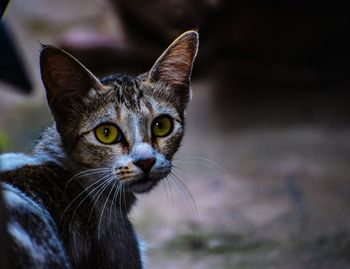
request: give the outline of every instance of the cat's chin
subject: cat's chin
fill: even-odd
[[[129,182],[125,185],[125,189],[131,192],[138,194],[149,192],[152,188],[156,186],[157,184],[161,179],[154,179],[147,177],[143,177],[143,178],[133,181]]]

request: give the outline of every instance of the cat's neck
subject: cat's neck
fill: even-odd
[[[57,130],[55,123],[48,127],[42,135],[41,139],[35,147],[33,152],[36,159],[43,163],[52,162],[68,170],[74,170],[69,163],[72,163],[65,152],[63,147],[61,137]]]

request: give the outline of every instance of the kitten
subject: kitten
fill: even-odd
[[[55,122],[43,135],[42,139],[35,148],[32,156],[12,153],[1,155],[2,170],[0,177],[2,184],[5,207],[8,213],[8,229],[12,262],[16,263],[16,268],[129,268],[143,268],[140,245],[133,227],[128,218],[128,214],[136,200],[135,194],[147,192],[171,172],[173,155],[178,149],[184,133],[184,111],[191,97],[190,86],[190,78],[194,59],[197,53],[198,35],[196,31],[188,31],[177,38],[165,51],[147,73],[137,76],[115,75],[99,80],[79,62],[66,52],[51,46],[43,46],[40,57],[41,76],[46,90],[48,103]]]

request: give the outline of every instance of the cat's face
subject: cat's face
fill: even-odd
[[[42,50],[41,59],[41,70],[50,108],[55,119],[66,153],[71,160],[72,166],[76,171],[97,168],[106,169],[112,180],[121,182],[125,189],[134,192],[144,192],[150,190],[157,182],[168,175],[171,169],[171,160],[180,145],[184,130],[184,111],[190,98],[190,78],[193,61],[197,52],[198,40],[198,34],[192,30],[185,33],[175,40],[156,62],[148,73],[135,77],[121,75],[111,76],[100,81],[95,77],[73,57],[58,49],[51,47],[46,47]]]
[[[84,107],[81,111],[81,115],[76,120],[66,124],[76,128],[76,132],[72,130],[68,131],[66,139],[72,141],[72,134],[74,134],[75,142],[69,149],[71,158],[79,163],[78,167],[93,168],[110,168],[117,179],[123,182],[125,187],[137,192],[146,191],[152,187],[161,179],[169,174],[171,167],[171,158],[178,148],[183,135],[184,121],[183,113],[173,100],[158,96],[156,92],[161,89],[156,89],[141,78],[124,77],[103,80],[105,87],[101,94],[92,93],[92,97],[84,99]]]

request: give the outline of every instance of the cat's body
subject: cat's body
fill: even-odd
[[[73,268],[141,268],[141,258],[136,235],[127,217],[127,214],[136,198],[131,194],[121,200],[120,211],[115,207],[108,207],[112,212],[105,210],[105,220],[99,225],[100,215],[107,197],[102,194],[95,205],[91,198],[81,195],[81,199],[78,199],[66,210],[70,203],[83,191],[83,187],[75,182],[71,183],[68,190],[64,190],[68,181],[73,175],[68,171],[52,162],[43,162],[36,165],[24,165],[16,169],[1,173],[1,180],[10,184],[5,187],[5,203],[10,212],[18,212],[18,205],[12,202],[21,199],[21,194],[13,189],[12,185],[29,196],[21,202],[25,203],[23,213],[19,218],[20,220],[24,217],[31,217],[32,221],[25,224],[15,224],[13,229],[26,225],[24,230],[28,230],[28,237],[34,237],[39,234],[45,241],[49,239],[48,235],[37,229],[44,220],[49,222],[45,225],[48,231],[58,233],[51,240],[55,241],[52,245],[45,247],[40,243],[41,247],[36,248],[34,243],[28,246],[31,252],[37,252],[37,255],[45,254],[54,247],[58,249],[59,241],[63,240],[66,249],[72,260],[72,264],[80,266]],[[53,259],[57,259],[57,252],[45,258],[45,263]],[[76,212],[73,219],[73,213],[77,206],[85,198],[84,202]],[[16,243],[22,245],[29,242],[22,242],[20,238]],[[16,231],[10,230],[11,234],[16,235]],[[27,256],[22,258],[23,262],[27,260]],[[37,215],[37,221],[31,216]],[[10,217],[12,223],[14,221],[14,217]],[[48,268],[53,268],[50,262]],[[60,228],[56,232],[56,226]],[[114,255],[118,253],[124,255]]]
[[[6,264],[3,259],[0,262],[0,267],[5,269],[10,268],[59,268],[70,269],[71,265],[70,260],[63,245],[62,240],[60,240],[56,225],[49,212],[39,203],[34,199],[27,195],[18,188],[6,183],[2,183],[1,188],[4,201],[4,208],[6,211],[8,220],[7,225],[8,236],[7,245],[3,247],[2,251],[6,256]],[[2,218],[1,225],[6,224]]]
[[[45,133],[33,152],[32,156],[10,154],[0,155],[0,179],[2,183],[5,205],[9,218],[8,228],[18,217],[18,223],[15,232],[9,230],[12,259],[23,254],[23,259],[16,260],[16,268],[28,268],[25,261],[36,253],[39,258],[31,268],[127,268],[134,269],[143,268],[139,240],[127,216],[136,199],[135,194],[149,191],[161,180],[170,173],[172,156],[177,151],[184,132],[184,110],[190,98],[190,77],[192,66],[197,50],[198,37],[196,32],[190,31],[180,36],[163,54],[148,73],[135,77],[123,75],[112,76],[100,81],[75,59],[68,54],[53,47],[44,47],[40,60],[42,77],[47,94],[48,101],[55,123]],[[31,217],[17,216],[21,211],[30,212]],[[18,205],[11,200],[15,195]],[[41,244],[47,239],[48,244]]]

